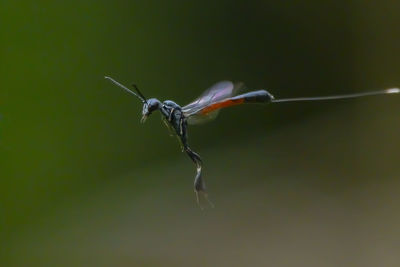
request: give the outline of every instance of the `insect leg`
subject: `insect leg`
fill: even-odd
[[[168,129],[170,137],[171,136],[177,135],[174,133],[174,131],[173,127],[172,127],[164,116],[161,117],[163,122],[166,126]]]
[[[180,119],[180,135],[183,135],[183,125],[184,119],[182,116]]]
[[[173,113],[175,109],[176,108],[171,108],[171,111],[170,111],[168,120],[171,122]]]
[[[180,136],[178,137],[181,147],[181,149],[182,153],[185,149],[184,150],[185,145],[183,144],[187,143],[182,140],[187,140],[187,133],[186,129],[187,125],[188,124],[184,123],[184,118],[182,117],[181,116],[179,124],[179,128]]]
[[[178,135],[176,135],[179,143],[180,145],[181,151],[184,152],[185,150],[184,145],[181,139]]]
[[[202,178],[202,161],[200,157],[197,153],[193,151],[187,146],[185,146],[185,151],[192,160],[196,165],[196,170],[197,172],[194,181],[194,188],[197,202],[202,209],[202,207],[200,204],[199,197],[199,193],[202,194],[211,207],[214,207],[214,205],[208,198],[204,181]]]

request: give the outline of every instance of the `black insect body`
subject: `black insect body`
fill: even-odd
[[[197,200],[199,204],[199,194],[200,192],[212,207],[213,205],[208,199],[204,181],[202,177],[202,161],[199,155],[190,148],[188,144],[187,131],[188,124],[196,124],[205,122],[215,118],[221,108],[248,103],[273,103],[286,102],[309,101],[331,100],[335,99],[354,98],[372,95],[400,93],[399,88],[394,88],[383,90],[352,94],[327,96],[275,99],[270,93],[265,90],[258,90],[234,96],[237,91],[244,86],[241,84],[234,84],[229,81],[224,81],[217,83],[204,92],[201,96],[191,103],[182,107],[173,101],[169,100],[162,102],[155,98],[146,99],[136,86],[134,86],[136,93],[130,90],[126,87],[113,79],[109,77],[104,77],[140,99],[143,103],[142,116],[141,122],[144,122],[152,112],[159,110],[162,114],[162,118],[167,127],[178,136],[183,150],[195,164],[197,172],[194,181],[194,188]]]
[[[173,101],[167,100],[162,103],[156,99],[148,99],[148,103],[158,103],[153,105],[152,104],[144,105],[142,114],[144,116],[142,120],[145,121],[148,116],[156,109],[159,109],[168,128],[172,128],[175,132],[179,139],[182,147],[182,150],[186,152],[193,162],[196,164],[197,172],[194,182],[194,186],[196,194],[196,196],[199,191],[205,194],[205,185],[203,180],[201,176],[202,165],[202,161],[200,157],[197,153],[190,149],[187,140],[187,121],[181,107]],[[149,106],[155,106],[156,108],[152,110]]]

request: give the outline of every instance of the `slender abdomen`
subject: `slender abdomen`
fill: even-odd
[[[257,90],[259,91],[254,91],[239,95],[231,98],[232,101],[243,99],[243,103],[265,103],[269,102],[275,98],[270,94],[270,93],[265,90]]]
[[[201,114],[206,114],[215,110],[245,103],[267,103],[271,102],[274,98],[272,95],[265,90],[257,90],[259,91],[254,91],[243,94],[217,102],[205,107],[205,108],[201,110]]]

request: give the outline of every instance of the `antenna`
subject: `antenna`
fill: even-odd
[[[145,103],[146,102],[147,104],[146,97],[143,97],[145,96],[141,93],[136,84],[132,84],[132,85],[140,96],[141,96]]]
[[[113,79],[111,77],[105,76],[104,78],[109,80],[126,91],[129,93],[134,95],[140,99],[143,103],[147,103],[146,99],[145,99],[141,93],[140,94],[137,94],[126,87]],[[136,90],[138,90],[136,86],[134,86]],[[139,91],[137,92],[139,93]]]

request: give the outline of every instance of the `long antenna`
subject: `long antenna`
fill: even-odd
[[[140,99],[143,103],[147,103],[145,98],[140,95],[137,94],[126,87],[113,79],[111,77],[105,76],[104,78],[109,80],[126,91],[129,93],[134,95]]]
[[[340,95],[325,96],[309,97],[288,98],[277,99],[273,99],[271,102],[273,103],[286,102],[309,101],[333,100],[336,99],[356,98],[361,97],[374,95],[391,94],[400,93],[400,89],[398,88],[390,88],[390,89],[374,91],[361,93],[348,94]]]
[[[136,84],[132,84],[132,85],[135,89],[141,98],[142,96],[142,100],[143,98],[144,100],[147,104],[146,98],[141,92],[138,88]]]

